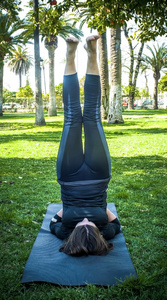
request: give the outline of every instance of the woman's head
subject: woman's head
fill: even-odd
[[[85,224],[87,225],[80,225],[75,227],[73,231],[69,237],[60,248],[59,251],[68,254],[68,255],[77,256],[90,255],[88,254],[95,255],[106,255],[112,248],[113,250],[113,244],[109,243],[108,244],[100,233],[99,229],[95,226],[89,225]]]

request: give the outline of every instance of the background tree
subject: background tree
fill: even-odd
[[[146,87],[142,89],[141,88],[140,95],[141,97],[145,97],[149,98],[150,96],[149,92],[147,87]]]
[[[127,26],[124,26],[124,32],[126,39],[127,39],[130,53],[130,58],[129,77],[129,94],[128,109],[134,109],[134,104],[135,92],[138,74],[139,74],[139,70],[141,62],[141,59],[144,47],[144,42],[141,43],[136,60],[135,58],[135,54],[134,49],[135,49],[137,45],[133,46],[133,39],[134,41],[133,35],[129,35],[130,29],[127,28]],[[135,64],[135,59],[136,61],[136,67]]]
[[[164,42],[160,47],[157,43],[157,48],[154,44],[152,49],[148,44],[147,47],[148,51],[149,49],[150,55],[143,55],[143,60],[142,65],[146,67],[145,68],[149,69],[153,71],[154,85],[153,107],[154,109],[158,109],[158,82],[160,78],[160,72],[166,69],[167,67],[167,44],[166,46]]]
[[[62,37],[64,40],[67,36],[72,35],[78,38],[83,35],[81,31],[73,26],[73,23],[75,18],[73,17],[64,16],[65,12],[70,9],[70,5],[58,5],[50,6],[46,5],[39,5],[39,17],[38,21],[39,29],[39,33],[44,41],[46,47],[48,51],[49,61],[49,103],[48,116],[52,116],[57,114],[56,106],[54,77],[55,71],[54,67],[54,63],[55,51],[58,46],[58,36]],[[27,16],[29,23],[27,32],[29,36],[31,36],[32,28],[32,23],[38,24],[30,12]]]
[[[39,17],[38,4],[38,0],[33,0],[33,10],[35,18],[34,31],[34,49],[35,69],[35,107],[36,111],[35,118],[35,125],[40,126],[46,125],[44,117],[43,106],[42,94],[41,83],[41,75],[40,60],[40,56],[39,37]]]
[[[48,114],[49,116],[53,116],[57,115],[56,106],[56,102],[54,88],[55,85],[54,80],[55,69],[54,66],[55,55],[55,51],[58,46],[58,36],[62,37],[64,40],[67,36],[71,35],[76,36],[74,37],[80,38],[81,35],[83,35],[77,28],[73,27],[73,25],[69,22],[72,20],[67,17],[62,17],[56,20],[56,17],[54,16],[55,10],[50,9],[49,18],[47,18],[49,24],[51,21],[51,16],[56,23],[57,21],[57,26],[59,27],[58,31],[53,25],[53,27],[50,33],[49,31],[49,27],[46,21],[45,22],[45,26],[42,25],[40,28],[42,35],[45,36],[45,46],[48,51],[49,63],[49,105]]]
[[[2,111],[3,91],[3,74],[4,60],[7,55],[7,54],[11,55],[15,45],[20,45],[23,41],[23,34],[20,34],[19,31],[20,29],[24,28],[24,23],[19,20],[13,22],[13,19],[10,18],[10,15],[6,14],[2,14],[1,10],[0,13],[0,115],[2,115]]]
[[[157,1],[153,0],[138,1],[138,0],[129,1],[121,0],[114,1],[108,0],[86,0],[82,2],[78,0],[65,0],[61,2],[65,5],[70,4],[71,8],[77,9],[81,8],[89,11],[90,18],[89,16],[88,26],[98,30],[98,32],[105,32],[107,27],[116,27],[117,25],[121,26],[133,19],[138,26],[139,27],[137,35],[139,40],[143,42],[154,39],[159,35],[161,36],[163,35],[167,36],[167,11],[166,0]]]
[[[99,40],[98,41],[99,50],[100,64],[100,69],[101,87],[101,106],[102,118],[107,119],[109,106],[109,79],[108,60],[107,41],[106,31],[103,33],[102,33]]]
[[[56,105],[55,92],[54,88],[55,86],[54,78],[55,70],[54,66],[55,56],[55,50],[57,49],[58,45],[58,36],[59,36],[65,40],[67,36],[72,35],[80,39],[80,36],[83,36],[82,32],[78,29],[74,27],[72,23],[74,20],[74,18],[66,16],[59,17],[58,10],[56,10],[51,7],[47,10],[42,10],[40,16],[39,26],[41,35],[44,39],[45,46],[48,51],[49,63],[49,105],[48,114],[49,116],[53,116],[57,115]],[[45,22],[42,21],[45,20]]]
[[[148,78],[147,79],[148,75],[147,73],[147,69],[146,65],[143,65],[141,60],[140,68],[141,74],[144,74],[146,86],[145,88],[146,88],[148,95],[149,93]]]
[[[18,49],[13,51],[11,56],[9,58],[10,61],[8,65],[9,65],[10,69],[17,75],[19,75],[19,87],[23,86],[22,85],[22,75],[26,75],[29,69],[32,64],[32,57],[28,55],[27,50],[27,48],[24,48],[24,49],[20,46],[18,46]]]
[[[158,84],[158,90],[161,92],[167,92],[167,72],[161,79]]]
[[[0,11],[3,11],[9,15],[10,19],[13,19],[11,20],[16,21],[18,16],[19,12],[20,11],[22,10],[20,6],[21,5],[21,1],[19,0],[5,1],[7,0],[1,0],[0,3]]]
[[[59,83],[59,85],[55,86],[56,101],[57,107],[62,108],[63,106],[63,83]]]
[[[127,104],[129,101],[129,97],[131,86],[127,85],[128,86],[122,86],[122,91],[123,95],[127,97]],[[138,87],[135,87],[135,89],[134,93],[135,91],[134,95],[135,99],[137,96],[138,98],[140,94],[139,89]]]
[[[138,31],[137,35],[138,39],[144,42],[153,39],[159,35],[167,35],[167,11],[166,0],[156,1],[152,0],[140,1],[136,0],[130,1],[119,0],[115,2],[110,0],[95,0],[97,1],[87,0],[82,2],[75,0],[67,1],[69,0],[64,0],[63,3],[65,4],[70,3],[73,8],[77,10],[86,10],[87,12],[88,27],[96,29],[101,33],[105,32],[107,27],[111,27],[116,29],[117,27],[125,25],[128,21],[133,19],[138,25]],[[121,110],[119,109],[120,116],[119,119],[122,120]],[[109,107],[110,112],[109,115],[109,120],[112,115],[110,108]],[[120,95],[118,93],[117,99],[120,99]],[[110,101],[114,106],[115,101],[114,101]],[[115,108],[113,105],[112,110],[113,112]],[[115,99],[113,94],[111,99]],[[120,83],[118,80],[117,87]],[[115,54],[109,54],[112,56]],[[114,51],[112,47],[110,48]],[[118,116],[118,110],[117,113]]]
[[[8,89],[4,88],[3,91],[3,103],[14,102],[16,102],[16,92],[9,91]]]
[[[24,105],[25,106],[27,106],[28,107],[30,103],[30,99],[33,99],[34,95],[33,91],[29,85],[28,82],[24,87],[20,87],[19,90],[16,94],[17,101]]]
[[[111,74],[111,85],[110,92],[109,107],[108,122],[109,124],[114,123],[122,123],[124,122],[122,116],[122,108],[121,77],[121,51],[120,47],[121,43],[121,31],[120,26],[117,26],[117,29],[111,28],[111,35],[110,46],[111,50],[110,52],[111,56],[110,60],[111,62],[111,66],[110,70]]]

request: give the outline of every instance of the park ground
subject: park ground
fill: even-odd
[[[126,300],[142,299],[163,300],[167,299],[166,276],[167,253],[166,248],[166,230],[167,210],[166,206],[167,190],[167,110],[141,110],[137,111],[127,111],[123,112],[124,124],[110,125],[104,120],[103,124],[112,160],[112,178],[109,185],[107,201],[115,203],[128,249],[138,275],[138,279],[132,279],[112,287],[98,287],[90,284],[84,287],[67,287],[55,286],[48,283],[33,283],[26,287],[20,283],[25,265],[41,225],[49,203],[60,202],[60,189],[56,179],[56,161],[63,124],[63,113],[58,111],[58,116],[54,117],[45,116],[46,126],[40,127],[34,126],[35,118],[34,114],[5,113],[0,119],[0,184],[1,190],[0,194],[1,244],[0,299],[13,299],[43,299],[73,299],[77,300],[112,299]]]

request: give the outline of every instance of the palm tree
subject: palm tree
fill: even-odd
[[[55,51],[58,46],[58,40],[57,36],[50,36],[50,38],[49,40],[46,36],[45,41],[45,46],[48,51],[49,65],[49,103],[48,112],[48,116],[56,116],[57,114],[56,102],[55,91],[55,83],[54,79],[55,63],[54,65],[55,57]]]
[[[124,26],[124,33],[126,38],[128,42],[129,49],[130,55],[130,59],[129,78],[129,98],[128,109],[134,109],[134,102],[136,87],[137,79],[141,62],[141,58],[144,47],[144,43],[145,42],[141,43],[138,54],[136,58],[136,66],[134,67],[135,58],[134,49],[135,49],[137,45],[135,46],[133,46],[133,42],[132,44],[133,38],[131,38],[129,32],[131,30],[126,28],[128,27]]]
[[[160,72],[167,68],[167,47],[164,42],[160,47],[157,42],[157,49],[155,45],[153,45],[153,48],[147,45],[147,49],[149,50],[151,55],[143,55],[142,69],[144,66],[148,69],[150,69],[153,71],[154,85],[154,95],[153,100],[154,98],[153,104],[153,108],[156,109],[158,108],[158,82],[160,78]]]
[[[101,106],[102,118],[107,119],[108,112],[108,108],[109,102],[108,104],[109,98],[109,81],[108,62],[107,43],[106,31],[100,35],[100,39],[98,41],[99,48],[100,66],[101,87]]]
[[[111,32],[110,51],[111,58],[110,60],[111,66],[110,70],[111,78],[111,85],[110,92],[109,107],[108,122],[109,124],[118,123],[122,123],[124,122],[122,116],[122,105],[121,84],[121,51],[120,47],[121,43],[121,31],[120,26],[117,25],[116,29],[111,27],[110,32]]]
[[[42,126],[46,125],[44,116],[43,105],[42,95],[41,78],[40,58],[40,54],[39,37],[39,11],[38,0],[33,0],[33,11],[35,18],[35,22],[34,29],[33,34],[34,32],[34,49],[35,69],[35,107],[36,111],[35,118],[35,125],[38,126]]]
[[[48,51],[49,63],[49,104],[48,115],[51,116],[56,116],[57,114],[56,103],[55,92],[54,73],[55,69],[54,68],[55,50],[57,49],[58,45],[58,36],[62,37],[64,39],[71,34],[72,35],[78,38],[82,35],[81,31],[74,27],[73,26],[70,22],[73,19],[66,17],[60,17],[57,21],[57,25],[59,28],[58,30],[50,34],[47,26],[42,28],[41,31],[42,35],[46,38],[44,38],[45,46]],[[55,17],[52,13],[53,9],[50,9],[50,13],[53,18]]]
[[[39,52],[38,48],[38,54],[35,44],[39,47],[39,43],[37,43],[37,31],[39,28],[39,33],[42,37],[42,41],[44,39],[45,46],[48,50],[49,62],[49,108],[48,115],[53,116],[57,115],[55,94],[54,73],[54,60],[55,50],[58,46],[58,36],[60,36],[64,39],[71,34],[77,38],[80,38],[80,36],[83,36],[82,31],[78,29],[73,26],[75,25],[70,23],[76,19],[74,18],[70,18],[62,16],[64,12],[62,8],[60,12],[56,5],[54,9],[51,5],[48,9],[46,5],[38,5],[38,0],[33,0],[34,4],[34,12],[30,11],[27,15],[27,23],[26,27],[27,29],[27,33],[26,37],[32,38],[32,33],[33,25],[34,21],[36,25],[35,27],[34,36],[34,49],[36,49],[35,54],[35,61],[36,67],[38,62],[38,73],[37,77],[38,85],[38,89],[36,86],[36,90],[39,90],[39,86],[41,79],[41,74],[39,71],[40,59]],[[34,20],[34,16],[36,16],[36,20]],[[36,108],[38,107],[36,104]],[[42,93],[39,94],[42,95]]]
[[[14,50],[14,45],[18,45],[22,43],[23,42],[23,38],[22,34],[15,34],[17,33],[19,29],[23,28],[23,23],[22,23],[18,20],[14,22],[13,21],[8,14],[2,14],[0,11],[0,115],[3,115],[2,110],[3,82],[3,74],[4,60],[7,54],[11,55],[12,54],[12,50]]]
[[[99,52],[100,68],[101,88],[101,108],[102,118],[107,119],[109,106],[109,77],[108,62],[107,43],[107,38],[106,31],[105,31],[101,34],[99,31],[100,39],[98,40]],[[85,22],[87,25],[92,16],[90,11],[89,8],[83,7],[85,8],[80,7],[82,8],[76,12],[79,14],[80,28],[81,30]]]
[[[22,49],[21,46],[18,46],[18,49],[13,51],[12,55],[13,56],[9,57],[10,61],[9,64],[8,64],[12,71],[15,72],[16,75],[19,75],[19,87],[23,86],[22,85],[22,75],[26,75],[29,69],[32,64],[32,57],[27,55],[27,49]]]
[[[40,13],[39,27],[40,33],[42,36],[44,40],[45,46],[48,51],[49,63],[49,105],[48,114],[49,116],[53,116],[57,115],[56,102],[55,94],[54,71],[54,66],[55,50],[57,49],[58,45],[58,36],[59,36],[64,39],[68,36],[72,35],[75,37],[80,39],[80,36],[83,36],[82,31],[74,27],[71,21],[74,21],[74,18],[71,18],[67,16],[62,16],[60,17],[56,10],[56,7],[54,10],[51,6],[49,9],[42,10]]]

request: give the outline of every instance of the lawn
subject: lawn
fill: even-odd
[[[60,202],[60,190],[56,178],[56,159],[62,130],[63,120],[62,112],[56,117],[45,117],[47,126],[39,127],[34,126],[35,119],[34,114],[5,114],[0,119],[0,140],[1,144],[0,159],[0,184],[1,190],[0,194],[1,240],[1,252],[0,289],[1,299],[43,299],[73,299],[77,300],[112,299],[145,299],[162,300],[167,298],[166,281],[166,272],[167,258],[166,245],[167,237],[166,233],[167,209],[166,205],[167,191],[167,110],[143,110],[134,112],[124,111],[124,124],[108,125],[104,120],[103,124],[110,151],[112,162],[112,178],[109,185],[108,194],[108,201],[116,204],[118,214],[126,241],[127,246],[138,275],[138,279],[127,280],[124,284],[106,288],[91,285],[76,288],[60,287],[45,283],[25,286],[20,283],[25,265],[39,230],[48,205],[50,203]]]

